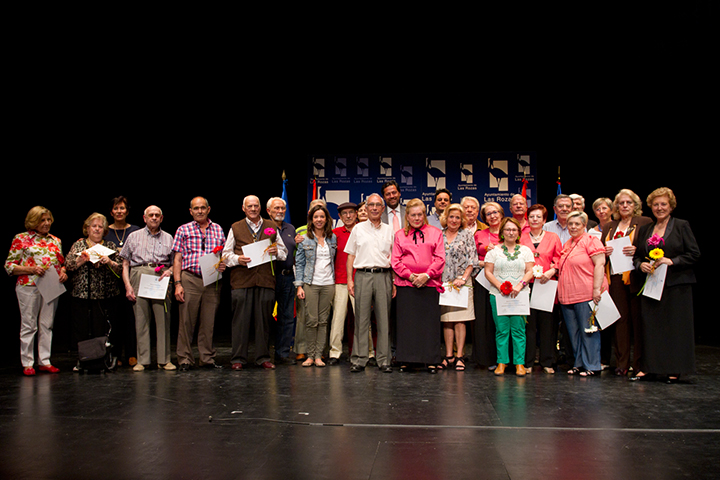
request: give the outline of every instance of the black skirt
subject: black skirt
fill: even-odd
[[[694,322],[692,292],[692,285],[680,285],[671,287],[665,286],[660,302],[641,295],[641,313],[644,345],[643,352],[643,362],[646,373],[665,375],[691,374],[695,372],[695,361]]]
[[[441,360],[441,348],[442,328],[440,320],[439,294],[435,287],[425,287],[421,288],[409,287],[397,287],[396,356],[397,361],[401,363],[409,363],[438,364]]]

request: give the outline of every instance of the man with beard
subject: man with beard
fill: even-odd
[[[274,197],[269,199],[266,206],[268,214],[278,227],[278,237],[287,249],[287,258],[281,262],[277,262],[275,297],[277,304],[277,320],[274,324],[275,363],[281,365],[292,365],[296,363],[290,352],[295,330],[294,301],[295,294],[293,265],[294,265],[296,243],[295,238],[295,227],[291,224],[284,221],[287,207],[285,200],[279,197]]]

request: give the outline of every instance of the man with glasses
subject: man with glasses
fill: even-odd
[[[220,289],[216,283],[204,286],[199,260],[202,256],[212,254],[216,247],[224,247],[226,238],[221,226],[211,221],[208,216],[211,209],[206,198],[196,197],[190,202],[190,213],[194,220],[179,227],[175,235],[172,249],[175,253],[173,263],[173,270],[175,297],[179,304],[179,326],[176,352],[180,371],[186,371],[194,366],[194,358],[192,348],[192,341],[196,325],[198,325],[198,336],[199,366],[210,368],[222,368],[215,360],[216,350],[213,344],[214,325],[216,312],[220,302]],[[218,271],[223,272],[227,266],[218,255]]]
[[[355,312],[354,341],[351,358],[351,372],[355,373],[363,371],[368,362],[369,342],[368,334],[371,320],[371,315],[374,311],[377,327],[377,337],[376,360],[381,372],[392,373],[390,350],[390,328],[389,320],[391,301],[395,294],[395,288],[392,281],[391,256],[394,234],[392,227],[382,222],[382,217],[385,207],[383,199],[380,195],[373,193],[367,199],[368,221],[358,223],[352,230],[344,250],[348,255],[346,267],[347,273],[347,286],[350,295],[355,297]],[[356,273],[353,279],[353,269]]]
[[[277,263],[275,297],[277,304],[277,322],[272,322],[274,333],[274,345],[275,349],[274,358],[276,365],[293,365],[297,362],[291,353],[291,349],[296,327],[295,314],[295,300],[296,288],[294,284],[294,267],[296,244],[295,238],[296,234],[295,227],[291,224],[285,221],[287,206],[285,200],[279,197],[271,197],[266,204],[267,211],[270,217],[278,225],[278,235],[288,252],[285,260]]]

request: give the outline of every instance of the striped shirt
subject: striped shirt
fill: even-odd
[[[131,267],[137,266],[149,263],[160,264],[170,267],[172,264],[172,253],[173,237],[169,234],[161,230],[153,236],[147,226],[128,235],[127,239],[119,257],[129,261]]]
[[[208,224],[204,232],[196,221],[190,222],[181,226],[177,229],[172,247],[172,251],[180,253],[182,257],[181,270],[186,270],[197,275],[202,275],[199,263],[200,258],[207,254],[212,254],[214,248],[219,247],[224,247],[226,239],[223,229],[219,225],[208,220]],[[221,256],[218,255],[218,262]]]

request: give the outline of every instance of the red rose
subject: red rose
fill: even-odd
[[[217,246],[213,249],[212,253],[215,254],[217,254],[223,251],[223,246]]]

